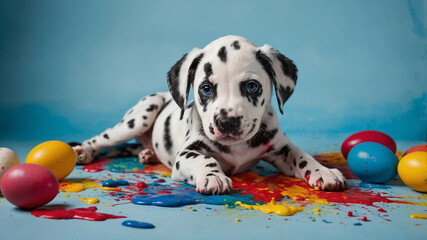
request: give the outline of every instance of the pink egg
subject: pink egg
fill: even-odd
[[[30,208],[35,208],[46,204],[55,198],[59,190],[59,184],[57,179],[51,171],[45,167],[35,164],[22,164],[10,168],[4,175],[1,181],[0,186],[3,196],[11,203],[21,208],[29,209]]]
[[[381,144],[388,148],[394,153],[396,152],[396,143],[391,137],[384,133],[377,131],[371,130],[368,130],[364,131],[358,132],[348,137],[343,143],[341,147],[341,151],[345,158],[347,158],[348,154],[352,148],[358,144],[365,142],[373,142]]]

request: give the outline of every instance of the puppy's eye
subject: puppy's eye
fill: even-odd
[[[260,91],[261,87],[259,83],[260,82],[258,82],[254,80],[249,80],[246,86],[246,91],[251,94],[258,93]]]
[[[206,83],[202,85],[201,84],[200,89],[199,87],[201,93],[206,96],[209,96],[213,94],[213,89],[211,84],[210,83]]]

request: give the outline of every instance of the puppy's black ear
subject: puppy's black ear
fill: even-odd
[[[278,51],[268,45],[265,45],[256,52],[256,57],[258,61],[263,67],[269,76],[275,88],[278,104],[281,113],[283,114],[283,106],[293,92],[296,85],[297,79],[297,74],[298,70],[293,61],[286,57]]]
[[[195,75],[198,65],[203,57],[203,52],[199,49],[196,48],[191,51],[183,56],[170,70],[167,75],[168,85],[169,89],[174,100],[178,105],[181,109],[181,120],[183,115],[187,102],[188,97],[191,86],[194,80]]]

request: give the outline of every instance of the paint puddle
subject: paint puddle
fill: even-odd
[[[118,216],[110,214],[96,212],[98,208],[94,207],[87,208],[65,209],[60,208],[56,209],[43,209],[30,211],[32,215],[39,218],[54,219],[58,220],[61,219],[74,219],[92,221],[104,221],[108,219],[127,218],[124,216]]]

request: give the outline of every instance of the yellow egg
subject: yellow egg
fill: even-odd
[[[51,170],[53,174],[57,177],[58,181],[60,181],[66,177],[71,173],[74,168],[76,164],[76,156],[72,148],[67,144],[63,142],[59,141],[48,141],[38,145],[30,151],[26,159],[25,163],[32,163],[41,165]]]
[[[414,152],[404,156],[400,161],[398,165],[398,172],[400,177],[405,184],[417,191],[422,192],[427,192],[427,152]]]

